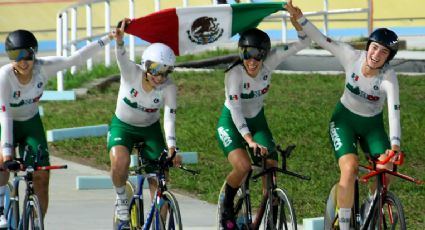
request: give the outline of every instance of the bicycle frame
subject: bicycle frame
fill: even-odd
[[[377,221],[378,223],[382,223],[383,215],[381,211],[383,207],[384,202],[384,198],[388,191],[388,183],[386,178],[386,174],[392,175],[417,184],[421,184],[424,182],[403,174],[397,172],[397,165],[401,165],[403,162],[404,154],[402,153],[400,154],[398,159],[394,162],[392,170],[386,169],[377,169],[377,165],[384,165],[390,161],[394,157],[396,153],[392,150],[389,155],[385,159],[381,161],[376,159],[369,158],[369,162],[373,164],[370,166],[366,166],[360,165],[359,168],[362,171],[366,170],[368,173],[365,175],[356,178],[355,184],[353,212],[353,216],[352,221],[354,229],[359,229],[361,230],[370,228],[373,221]],[[371,178],[376,178],[377,184],[370,206],[362,220],[360,211],[359,192],[359,181],[366,183]],[[392,223],[393,216],[390,215],[389,217]],[[379,216],[377,217],[375,216],[376,212]]]
[[[19,176],[18,171],[14,171],[13,185],[12,190],[10,196],[10,201],[7,208],[7,219],[9,228],[16,229],[21,229],[26,225],[23,223],[25,212],[20,213],[19,194],[19,185],[21,181],[24,181],[26,186],[25,192],[24,201],[28,201],[31,196],[36,196],[34,191],[33,184],[33,175],[35,171],[44,170],[62,169],[66,169],[68,165],[42,166],[37,166],[40,159],[41,153],[41,146],[39,146],[37,150],[39,151],[30,156],[34,158],[34,166],[26,166],[24,170],[21,170],[25,173]],[[24,155],[22,159],[18,158],[14,158],[16,160],[24,162],[28,154],[32,152],[30,147],[27,145]],[[43,219],[44,218],[41,212],[39,218]],[[11,214],[9,211],[13,206],[13,211]],[[23,210],[25,210],[25,204],[23,204]],[[43,225],[43,221],[41,221],[41,225]]]
[[[161,229],[162,223],[160,221],[161,209],[163,206],[164,200],[169,192],[166,185],[166,172],[168,168],[172,166],[172,160],[175,156],[176,152],[169,158],[167,158],[167,151],[162,152],[158,160],[143,160],[142,158],[141,151],[143,144],[139,143],[134,146],[137,150],[137,164],[129,169],[130,175],[137,175],[137,184],[133,195],[130,201],[129,209],[130,215],[132,212],[132,207],[136,202],[140,202],[137,206],[140,210],[137,210],[137,226],[139,226],[143,229],[149,229],[153,224],[155,228],[153,229]],[[146,178],[143,172],[148,166],[152,166],[155,168],[155,172],[149,174],[154,176],[158,182],[158,186],[152,199],[149,211],[146,216],[146,220],[144,219],[143,190],[143,185]],[[184,166],[178,167],[195,175],[199,173],[199,172],[185,168]],[[127,228],[124,224],[117,226],[119,230]],[[174,228],[174,221],[168,222],[170,228]],[[180,215],[179,211],[176,212]],[[181,221],[179,217],[179,223]]]
[[[277,145],[277,151],[281,153],[282,163],[282,168],[274,167],[267,167],[267,156],[261,156],[262,160],[261,167],[261,171],[257,174],[252,176],[253,169],[251,169],[241,187],[242,195],[241,200],[240,198],[236,204],[235,213],[238,213],[242,207],[243,203],[247,204],[246,205],[246,209],[245,218],[247,226],[243,226],[247,229],[251,229],[255,230],[259,229],[262,220],[264,215],[267,202],[272,204],[273,200],[273,191],[277,188],[276,173],[277,172],[300,178],[306,180],[310,180],[310,177],[301,175],[287,170],[286,164],[286,160],[295,147],[295,145],[290,145],[284,151]],[[266,193],[262,195],[261,203],[254,221],[252,219],[252,210],[250,198],[249,184],[249,180],[256,181],[259,177],[263,177],[264,175],[266,182]]]

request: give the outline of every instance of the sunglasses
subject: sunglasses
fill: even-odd
[[[15,49],[17,50],[13,50],[7,51],[8,56],[10,60],[18,62],[22,60],[34,60],[35,58],[35,53],[33,49]]]
[[[152,75],[154,76],[158,76],[160,75],[164,77],[167,77],[168,74],[172,72],[174,68],[171,66],[158,63],[152,62],[146,64],[148,64],[147,72]]]
[[[264,60],[266,56],[267,52],[265,50],[256,48],[254,47],[240,47],[239,50],[239,55],[242,60],[248,60],[253,58],[254,59],[258,61]]]

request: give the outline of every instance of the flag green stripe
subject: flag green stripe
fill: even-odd
[[[256,27],[264,18],[271,14],[284,9],[282,5],[287,3],[285,2],[269,2],[265,3],[247,3],[231,4],[232,9],[233,13],[232,18],[232,36],[240,32],[247,30],[247,29]]]

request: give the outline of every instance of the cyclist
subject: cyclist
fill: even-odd
[[[41,97],[49,79],[55,76],[56,72],[77,65],[83,65],[85,60],[92,56],[103,48],[110,40],[109,36],[105,36],[98,41],[93,42],[72,55],[68,57],[51,56],[47,57],[37,57],[38,42],[32,32],[25,30],[15,30],[7,35],[5,43],[6,52],[11,62],[0,68],[0,107],[1,145],[0,164],[2,167],[10,169],[18,169],[20,165],[12,160],[15,152],[15,146],[19,146],[21,154],[26,145],[30,145],[33,150],[37,150],[40,144],[42,147],[42,157],[38,165],[45,166],[50,164],[48,149],[44,128],[38,110],[38,103]],[[35,192],[39,199],[43,214],[46,213],[48,206],[48,197],[49,175],[49,171],[36,171],[34,174],[34,186]],[[0,171],[0,228],[5,226],[5,219],[3,211],[4,207],[3,198],[9,176],[9,172],[5,171]],[[27,161],[22,163],[27,165],[32,164],[33,160],[29,156]]]
[[[142,152],[144,159],[156,160],[163,150],[168,146],[168,155],[173,154],[176,150],[175,120],[176,112],[176,85],[168,75],[174,70],[175,56],[171,48],[161,43],[153,43],[144,50],[140,66],[130,60],[125,49],[123,38],[125,25],[131,20],[124,19],[114,35],[117,44],[116,49],[116,57],[121,73],[121,78],[115,113],[112,118],[108,134],[107,148],[110,155],[112,180],[116,193],[116,217],[126,223],[129,219],[128,200],[125,186],[128,176],[128,171],[130,160],[130,153],[135,143],[143,141],[144,145]],[[166,139],[165,144],[160,125],[160,109],[164,105],[164,128]],[[155,178],[148,178],[152,198],[157,185]],[[181,159],[177,157],[173,160],[173,165],[181,165]]]
[[[344,43],[335,41],[325,36],[310,22],[304,16],[299,8],[293,6],[291,0],[288,3],[288,10],[293,17],[297,18],[307,35],[321,46],[331,52],[338,59],[345,69],[345,87],[344,92],[337,104],[329,124],[329,133],[331,141],[339,166],[341,175],[337,190],[337,202],[339,209],[339,225],[341,230],[349,229],[350,211],[354,201],[354,184],[358,169],[359,161],[357,154],[357,148],[358,140],[364,152],[369,153],[382,159],[388,154],[388,149],[400,151],[400,138],[401,134],[400,121],[400,112],[399,89],[397,77],[389,62],[397,53],[399,44],[397,35],[391,30],[384,28],[376,29],[369,37],[365,51],[356,50]],[[383,107],[387,98],[390,139],[385,131],[383,119]],[[383,167],[392,169],[392,161]]]
[[[275,148],[275,144],[264,114],[264,100],[270,88],[272,71],[284,60],[293,55],[310,44],[310,40],[305,34],[295,20],[291,20],[298,33],[299,41],[291,43],[282,47],[271,49],[271,44],[269,36],[264,31],[254,28],[243,32],[240,36],[238,47],[240,58],[225,71],[225,102],[216,129],[216,136],[220,146],[228,160],[232,166],[232,170],[228,175],[226,179],[224,202],[224,211],[222,215],[222,226],[226,229],[236,229],[233,210],[233,200],[238,189],[251,169],[251,160],[245,148],[244,141],[255,153],[259,148],[262,155],[270,153],[267,165],[276,166],[278,157]],[[256,163],[261,159],[251,156]],[[263,183],[263,190],[266,184]]]

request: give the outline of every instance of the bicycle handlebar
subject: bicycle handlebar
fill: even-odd
[[[135,170],[141,169],[146,167],[150,165],[157,166],[158,166],[160,170],[162,170],[174,166],[173,161],[173,159],[177,156],[178,148],[176,148],[176,149],[170,157],[167,157],[168,153],[168,150],[166,149],[163,150],[157,160],[144,160],[143,164],[141,166],[137,166]],[[200,174],[201,173],[197,170],[193,170],[189,169],[182,165],[178,165],[180,166],[176,166],[176,168],[181,169],[194,175]],[[140,153],[141,150],[143,146],[144,145],[139,143],[135,146],[139,153]]]
[[[252,180],[255,180],[260,177],[273,171],[282,173],[299,178],[305,180],[310,180],[311,178],[310,176],[306,176],[287,170],[286,163],[286,159],[290,156],[291,152],[295,149],[296,145],[292,144],[290,144],[283,150],[280,145],[276,145],[276,151],[279,152],[282,158],[282,168],[275,167],[267,168],[266,165],[266,161],[268,157],[270,154],[265,155],[261,155],[259,151],[260,151],[258,147],[255,155],[262,159],[262,171],[259,173],[251,177]]]
[[[368,161],[372,163],[374,167],[368,166],[364,166],[360,165],[359,167],[367,169],[369,173],[360,177],[359,180],[366,183],[370,178],[379,174],[388,174],[399,177],[399,178],[418,184],[423,184],[423,181],[414,178],[397,172],[397,165],[402,165],[404,162],[404,152],[400,152],[400,153],[394,161],[393,164],[393,170],[385,169],[386,168],[380,169],[376,169],[375,165],[384,165],[388,163],[392,158],[396,156],[397,152],[398,151],[391,150],[388,155],[382,160],[380,160],[376,158],[369,158]]]
[[[62,169],[66,169],[69,167],[66,165],[52,165],[50,166],[40,166],[36,167],[36,170],[51,170]]]
[[[383,165],[387,164],[395,155],[396,157],[397,151],[391,150],[388,155],[387,157],[382,160],[377,159],[373,159],[373,158],[370,160],[369,161],[376,164]],[[400,153],[397,157],[397,159],[392,163],[395,165],[402,165],[404,162],[404,152],[400,152]]]

